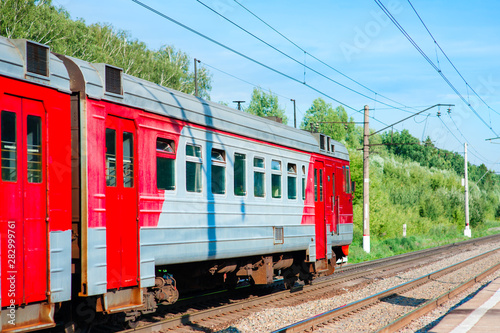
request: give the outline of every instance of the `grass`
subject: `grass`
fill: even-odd
[[[362,238],[362,234],[355,231],[353,242],[349,250],[349,263],[356,263],[383,258],[405,253],[443,245],[463,241],[470,238],[463,236],[463,229],[456,228],[455,226],[440,226],[436,226],[426,234],[418,235],[410,235],[403,237],[379,239],[371,237],[371,248],[370,253],[366,253],[363,249]],[[472,237],[476,238],[500,233],[500,221],[487,221],[472,229]]]

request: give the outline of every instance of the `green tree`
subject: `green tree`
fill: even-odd
[[[248,113],[262,117],[277,117],[282,119],[283,124],[288,124],[288,119],[285,114],[285,110],[279,106],[278,101],[278,96],[272,93],[273,92],[268,93],[264,92],[261,88],[254,88],[253,91],[251,100],[249,105],[244,111]]]
[[[321,98],[317,98],[313,102],[312,106],[307,110],[300,127],[305,130],[312,130],[320,132],[329,136],[338,141],[345,142],[350,148],[359,148],[362,143],[363,133],[361,126],[356,126],[353,122],[353,117],[349,118],[345,109],[341,106],[334,108],[331,104],[327,103]]]
[[[111,25],[101,24],[86,25],[83,20],[71,20],[69,13],[62,8],[55,7],[50,0],[0,0],[0,35],[10,38],[23,38],[48,45],[52,51],[95,63],[107,63],[122,68],[125,73],[193,95],[195,90],[194,73],[188,71],[192,62],[188,55],[176,49],[172,46],[163,46],[158,50],[149,50],[144,43],[132,38],[128,32],[114,29]],[[209,99],[209,93],[211,89],[211,77],[206,68],[200,66],[197,74],[199,91],[200,96]]]

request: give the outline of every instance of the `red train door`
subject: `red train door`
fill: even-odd
[[[106,148],[105,152],[106,170],[106,208],[107,250],[107,270],[108,290],[123,287],[138,285],[138,232],[137,209],[137,186],[136,182],[137,166],[135,159],[136,153],[135,126],[133,121],[112,116],[108,116],[106,120]]]
[[[335,193],[335,178],[334,167],[330,165],[327,165],[325,170],[326,174],[326,191],[325,196],[326,196],[325,200],[326,208],[325,206],[326,221],[327,225],[330,225],[330,232],[337,232],[337,205]]]
[[[315,161],[314,166],[314,175],[315,209],[315,220],[316,242],[316,259],[324,259],[326,256],[326,230],[325,207],[324,179],[324,163],[321,161]]]
[[[46,170],[45,123],[45,112],[42,102],[4,95],[0,112],[0,147],[1,151],[0,204],[0,215],[2,287],[2,306],[7,306],[13,298],[16,304],[29,303],[46,299],[47,283],[47,239],[48,233],[46,224],[47,212],[46,192],[47,188]]]

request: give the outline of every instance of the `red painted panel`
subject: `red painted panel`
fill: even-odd
[[[137,119],[138,127],[138,134],[139,146],[138,157],[140,165],[139,172],[139,219],[140,227],[154,227],[158,225],[160,215],[165,199],[165,191],[157,189],[156,174],[156,141],[159,137],[165,139],[173,140],[175,144],[175,154],[177,154],[178,145],[180,134],[185,123],[144,112],[141,112]]]
[[[106,200],[107,258],[107,275],[108,289],[138,285],[138,242],[137,201],[137,157],[135,126],[133,121],[111,116],[107,116],[106,122]]]
[[[15,177],[8,179],[4,177],[0,178],[0,201],[2,206],[0,210],[0,223],[2,254],[2,306],[8,305],[13,297],[16,304],[29,303],[46,299],[48,265],[47,267],[47,238],[48,232],[46,223],[47,209],[46,192],[47,188],[46,159],[47,154],[46,137],[46,112],[42,102],[7,95],[3,95],[1,101],[1,111],[9,111],[15,113],[16,118],[15,135],[15,142],[8,142],[2,141],[3,150],[8,149],[15,152],[7,157],[16,159],[15,167]],[[9,283],[8,277],[15,277],[15,284]],[[2,172],[6,171],[6,165],[2,163]]]
[[[325,194],[325,206],[326,224],[329,225],[329,232],[337,232],[338,208],[337,202],[338,200],[338,192],[336,188],[338,181],[335,177],[337,177],[337,173],[335,173],[335,168],[333,164],[327,163],[325,170],[326,175]]]
[[[314,190],[314,158],[311,156],[308,168],[308,174],[306,180],[306,184],[305,199],[304,204],[301,224],[315,224],[315,213]]]
[[[315,216],[316,224],[315,228],[316,232],[316,259],[322,259],[326,257],[326,230],[325,207],[325,198],[326,200],[325,191],[325,172],[324,165],[323,161],[316,160],[314,164],[314,171],[316,179],[317,189],[316,187],[315,208]]]
[[[24,206],[24,240],[25,298],[26,303],[42,300],[46,298],[47,282],[47,274],[40,275],[36,272],[47,272],[47,246],[48,232],[46,224],[47,205],[46,198],[47,179],[46,166],[46,139],[45,110],[41,102],[27,99],[22,99],[22,119],[23,147],[21,152],[23,161],[22,174],[18,175],[23,178],[24,196],[26,202]]]
[[[21,156],[18,152],[21,145],[22,99],[20,98],[2,94],[0,102],[0,111],[7,111],[15,114],[16,133],[15,134],[15,143],[2,141],[2,157],[5,158],[5,149],[14,149],[16,162],[9,167],[16,167],[15,171],[11,169],[11,176],[13,181],[6,181],[5,173],[8,172],[3,158],[1,167],[2,175],[0,179],[0,219],[1,249],[2,307],[9,305],[11,300],[14,299],[16,304],[21,304],[23,300],[24,275],[24,269],[23,260],[24,254],[23,229],[23,199],[22,178],[20,178],[22,162]],[[3,116],[0,120],[0,137],[7,135],[1,130],[5,131],[6,127],[4,123],[6,119]],[[13,158],[12,154],[8,158]]]
[[[86,158],[87,168],[87,181],[88,201],[87,224],[89,228],[106,227],[105,184],[105,152],[104,152],[106,108],[106,104],[97,101],[87,100],[87,127],[85,144],[87,153],[82,159]]]
[[[68,95],[60,94],[46,103],[47,115],[46,123],[47,133],[47,153],[48,161],[47,165],[48,199],[48,206],[49,225],[50,231],[63,231],[71,229],[71,207],[72,203],[71,164],[71,127],[70,98]]]

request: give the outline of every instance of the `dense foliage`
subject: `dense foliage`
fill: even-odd
[[[370,144],[382,144],[370,147],[370,233],[377,239],[388,239],[402,235],[403,224],[407,225],[407,235],[420,235],[432,233],[440,233],[444,230],[463,230],[465,225],[464,200],[464,190],[461,183],[464,173],[464,157],[460,154],[436,148],[428,138],[423,144],[405,129],[400,133],[389,133],[377,134],[370,137]],[[334,108],[318,97],[307,111],[301,126],[305,130],[319,131],[346,144],[350,152],[352,176],[352,180],[362,185],[362,149],[363,128],[354,124],[341,106]],[[477,166],[469,164],[468,171],[469,177],[469,208],[470,224],[474,228],[483,223],[488,219],[500,218],[500,177],[491,172],[483,165]],[[357,191],[354,196],[354,209],[355,235],[362,236],[362,186],[358,186]]]
[[[254,88],[249,106],[244,109],[245,112],[262,117],[274,117],[281,118],[282,124],[287,124],[288,120],[285,114],[285,110],[280,107],[278,103],[278,99],[277,95],[273,94],[272,92],[268,93],[259,88]]]
[[[164,46],[157,50],[151,50],[147,48],[146,44],[132,38],[128,32],[121,30],[115,30],[112,26],[104,24],[96,24],[88,25],[81,19],[75,21],[71,19],[68,12],[61,8],[55,7],[50,0],[0,0],[0,35],[10,38],[23,38],[48,45],[52,51],[95,63],[107,63],[122,68],[125,73],[187,93],[194,94],[194,73],[188,72],[191,61],[188,55],[170,46]],[[211,86],[211,77],[205,67],[200,67],[198,72],[199,95],[208,99]]]
[[[436,148],[429,138],[423,143],[411,135],[406,129],[399,133],[386,133],[370,136],[370,144],[381,144],[371,147],[370,170],[370,220],[372,236],[386,242],[388,247],[395,246],[389,240],[402,234],[403,224],[407,225],[408,235],[444,234],[464,228],[464,195],[461,180],[464,174],[464,158],[460,154]],[[108,63],[122,68],[129,74],[188,93],[194,93],[194,74],[189,72],[190,59],[187,55],[171,46],[165,46],[155,51],[148,49],[145,44],[133,39],[127,32],[115,29],[108,25],[98,24],[86,25],[83,20],[71,20],[69,15],[64,9],[53,6],[50,0],[0,0],[0,35],[12,38],[24,38],[49,45],[53,51],[96,63]],[[363,128],[353,123],[342,106],[335,108],[318,97],[307,111],[301,125],[302,130],[318,131],[346,144],[350,152],[352,180],[362,185],[362,153]],[[470,203],[470,220],[472,228],[481,225],[488,219],[500,219],[500,177],[488,171],[484,165],[469,165]],[[263,117],[280,117],[286,125],[287,121],[284,110],[279,106],[277,96],[255,87],[249,106],[244,111]],[[362,186],[359,186],[354,198],[355,241],[362,237]],[[210,74],[202,67],[198,73],[200,96],[207,98],[210,90]]]

